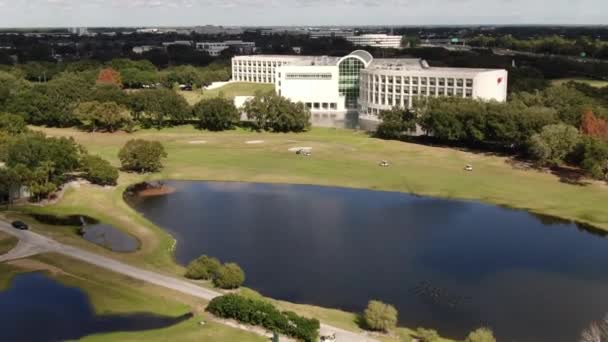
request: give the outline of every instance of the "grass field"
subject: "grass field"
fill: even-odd
[[[608,81],[595,80],[591,79],[579,78],[564,78],[560,79],[555,79],[550,82],[554,85],[561,85],[568,82],[572,81],[581,83],[585,83],[591,86],[600,88],[608,86]]]
[[[193,318],[168,328],[128,333],[120,332],[95,335],[85,337],[83,341],[214,341],[218,342],[229,341],[261,342],[267,340],[263,337],[209,321],[204,309],[206,303],[194,298],[98,268],[60,255],[48,254],[22,260],[12,264],[0,264],[0,288],[7,286],[13,276],[20,272],[43,271],[53,278],[69,286],[78,287],[87,293],[95,310],[99,314],[149,313],[173,317],[177,317],[190,312],[196,314]],[[208,323],[203,326],[197,324],[203,319]]]
[[[161,179],[178,179],[292,183],[326,185],[396,191],[451,198],[478,200],[586,222],[608,231],[608,211],[604,208],[608,200],[608,186],[604,183],[590,181],[584,186],[565,183],[551,173],[515,167],[509,158],[498,156],[370,138],[366,133],[346,130],[316,128],[301,134],[281,134],[261,133],[242,130],[214,133],[200,131],[188,126],[160,130],[142,130],[132,134],[86,133],[71,129],[40,129],[50,136],[72,136],[89,151],[111,161],[114,165],[118,165],[117,152],[126,141],[135,137],[161,141],[166,148],[169,156],[161,173],[150,175],[121,174],[118,187],[112,189],[90,186],[68,191],[62,201],[55,205],[37,210],[49,213],[89,215],[120,228],[139,238],[143,244],[141,250],[131,254],[114,254],[97,247],[90,247],[132,264],[172,274],[182,274],[183,268],[175,264],[170,250],[173,243],[171,236],[133,211],[122,199],[122,193],[128,184],[144,180]],[[353,314],[311,306],[280,303],[282,307],[320,318],[323,322],[357,331]],[[287,148],[307,145],[313,148],[313,157],[299,158]],[[58,239],[78,245],[64,232],[53,232],[34,226],[33,230],[40,230],[46,234],[56,234]],[[391,161],[391,167],[379,168],[378,162],[385,159]],[[474,165],[474,172],[464,172],[463,167],[467,164]],[[246,144],[251,140],[262,140],[262,144]]]
[[[18,242],[18,240],[14,237],[5,233],[1,232],[0,233],[0,255],[4,254],[11,250],[14,246],[15,247]]]
[[[209,90],[179,91],[179,92],[187,101],[191,106],[197,103],[201,100],[216,97],[221,95],[225,98],[233,99],[236,96],[253,96],[257,91],[265,92],[274,90],[274,85],[270,84],[262,84],[250,83],[236,82],[234,83],[230,83],[219,88]]]

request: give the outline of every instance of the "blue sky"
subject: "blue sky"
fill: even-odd
[[[362,0],[210,0],[0,0],[0,27],[95,26],[186,26],[211,24],[218,25],[429,25],[472,24],[608,24],[608,0]]]

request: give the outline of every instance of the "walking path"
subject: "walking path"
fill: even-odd
[[[0,262],[2,262],[29,257],[37,254],[53,252],[68,256],[130,277],[206,300],[210,300],[223,294],[215,291],[203,288],[187,281],[134,267],[124,263],[71,246],[63,244],[31,231],[22,231],[14,228],[4,221],[0,221],[0,230],[18,238],[19,242],[15,248],[6,254],[0,256]],[[365,335],[352,332],[325,324],[321,324],[321,335],[329,335],[335,333],[338,342],[346,341],[351,342],[377,342],[377,340]]]

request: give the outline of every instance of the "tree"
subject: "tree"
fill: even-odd
[[[142,124],[155,127],[160,129],[164,126],[173,123],[183,123],[192,116],[192,112],[185,99],[174,91],[167,89],[152,89],[139,91],[133,94],[131,100],[131,109],[134,111],[136,120],[139,120]]]
[[[377,128],[376,135],[381,138],[388,139],[397,139],[401,138],[402,134],[416,130],[416,116],[411,110],[395,107],[390,110],[380,111],[379,116],[381,122]]]
[[[370,300],[364,312],[363,317],[365,324],[369,329],[387,332],[396,327],[398,312],[394,306],[375,300]]]
[[[117,71],[111,67],[103,68],[99,73],[96,82],[97,84],[112,85],[118,87],[122,87],[122,81],[121,74]]]
[[[541,133],[533,135],[530,140],[530,151],[532,156],[542,164],[557,165],[561,164],[565,159],[567,155],[574,151],[580,139],[580,134],[576,128],[565,124],[556,124],[543,127]]]
[[[581,121],[581,129],[582,133],[588,136],[594,137],[606,140],[608,141],[608,122],[601,118],[596,117],[592,110],[586,110],[583,115]]]
[[[466,342],[496,342],[496,338],[495,338],[491,329],[487,328],[479,328],[468,335],[465,341]]]
[[[87,155],[82,158],[82,169],[85,173],[85,178],[94,184],[103,185],[116,185],[117,180],[119,176],[118,170],[114,167],[107,161],[98,156],[91,155]]]
[[[225,289],[234,289],[240,287],[244,283],[245,279],[245,275],[242,269],[235,263],[227,263],[219,268],[215,277],[213,280],[214,285],[220,288]]]
[[[231,129],[240,121],[240,115],[232,100],[217,97],[215,98],[205,99],[196,104],[193,109],[194,116],[196,116],[199,120],[199,128],[214,131],[219,131]]]
[[[156,172],[163,168],[162,159],[167,157],[167,154],[162,144],[157,141],[149,141],[141,139],[135,139],[133,140],[129,140],[121,149],[118,154],[123,170],[132,171],[143,173],[148,172]]]
[[[273,93],[265,94],[258,93],[256,96],[245,103],[244,110],[248,117],[253,123],[256,129],[277,132],[299,132],[306,131],[310,126],[310,111],[301,103],[294,103],[287,99]]]
[[[116,130],[123,129],[130,131],[133,127],[133,122],[129,110],[125,107],[114,102],[102,102],[93,101],[80,103],[74,110],[75,117],[79,120],[81,128],[91,131],[104,130],[110,132],[115,132]]]
[[[608,142],[589,137],[586,137],[581,145],[582,153],[581,167],[593,178],[601,180],[608,180]]]
[[[108,102],[114,102],[118,104],[124,105],[128,105],[129,101],[129,98],[125,91],[117,87],[112,85],[102,84],[98,84],[94,86],[88,99],[89,101]]]
[[[186,278],[195,279],[209,280],[215,277],[222,266],[218,259],[209,257],[204,255],[192,261],[188,264],[187,269],[185,276]]]
[[[15,135],[30,131],[28,130],[26,122],[22,116],[4,113],[0,113],[0,131],[6,133],[10,135]]]

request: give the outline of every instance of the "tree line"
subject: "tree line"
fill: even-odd
[[[186,84],[198,86],[216,80],[224,79],[223,70],[202,69],[189,66],[177,67],[165,70],[165,83],[134,91],[125,91],[125,84],[132,86],[146,86],[155,76],[150,76],[150,80],[138,79],[130,73],[155,74],[152,65],[128,60],[114,60],[106,68],[64,71],[52,76],[47,83],[33,83],[17,72],[0,72],[0,111],[20,116],[28,124],[55,127],[78,127],[85,130],[113,132],[118,130],[131,131],[137,126],[158,128],[194,122],[200,129],[219,130],[230,129],[240,122],[241,114],[230,100],[221,97],[205,99],[191,107],[182,96],[175,91],[175,84]],[[302,104],[295,104],[284,98],[271,94],[259,94],[244,108],[255,129],[282,132],[307,130],[310,113]]]
[[[409,111],[397,108],[380,113],[380,117],[383,121],[379,126],[376,133],[380,138],[395,139],[407,138],[408,134],[417,129],[423,132],[423,138],[445,143],[521,155],[533,159],[541,166],[558,166],[565,163],[581,167],[588,175],[598,179],[608,180],[608,110],[603,97],[579,90],[579,86],[572,84],[566,84],[531,93],[525,92],[513,94],[507,103],[483,102],[469,99],[451,98],[420,98]]]

